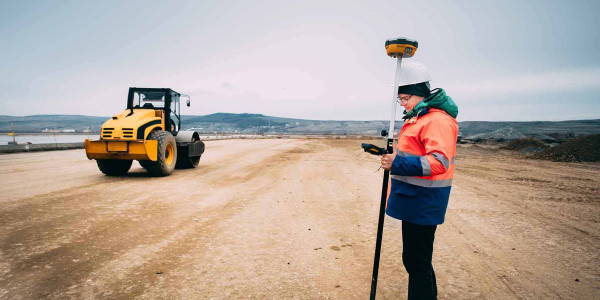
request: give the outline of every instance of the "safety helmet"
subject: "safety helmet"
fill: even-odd
[[[402,62],[401,69],[396,79],[396,84],[399,86],[411,85],[430,81],[431,79],[428,69],[423,63],[416,61],[409,60],[411,61]]]

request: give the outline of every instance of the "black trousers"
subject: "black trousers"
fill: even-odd
[[[404,221],[402,221],[403,253],[402,257],[405,268],[409,275],[408,296],[409,300],[417,299],[422,300],[437,299],[437,288],[435,275],[432,263],[432,258],[434,238],[437,225],[420,225]]]

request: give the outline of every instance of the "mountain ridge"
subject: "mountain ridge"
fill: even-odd
[[[200,115],[182,116],[182,130],[191,129],[206,133],[248,133],[261,134],[268,133],[291,134],[300,134],[379,135],[380,130],[389,128],[389,121],[383,120],[358,121],[350,120],[315,120],[277,117],[251,113],[239,113],[241,114],[219,112],[207,115]],[[600,133],[600,119],[591,119],[589,120],[542,121],[465,121],[459,122],[459,127],[464,137],[481,133],[492,132],[501,128],[510,127],[528,137],[540,137],[544,139],[560,139],[568,135],[577,135],[596,134]],[[41,114],[43,115],[17,116],[0,115],[0,132],[9,132],[13,123],[16,132],[36,133],[45,129],[70,130],[81,132],[89,127],[92,132],[99,132],[102,124],[110,117],[75,115],[52,114]],[[397,129],[401,126],[402,122],[398,120],[396,124]]]

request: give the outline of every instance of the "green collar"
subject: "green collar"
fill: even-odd
[[[419,115],[422,111],[428,108],[436,108],[444,111],[454,118],[456,118],[458,114],[458,107],[454,102],[451,97],[447,96],[444,90],[440,88],[441,89],[434,89],[431,94],[431,95],[419,102],[410,112],[404,111],[404,115],[403,119],[409,119]]]

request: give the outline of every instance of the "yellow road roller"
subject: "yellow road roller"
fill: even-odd
[[[166,176],[171,174],[175,168],[196,168],[199,164],[200,158],[205,149],[205,145],[200,139],[198,132],[190,131],[181,131],[180,99],[186,99],[186,105],[190,107],[190,97],[176,92],[169,88],[145,88],[131,87],[128,94],[126,110],[114,116],[103,124],[99,140],[85,140],[85,149],[88,160],[95,159],[101,172],[110,176],[117,176],[127,174],[134,159],[153,176]]]

